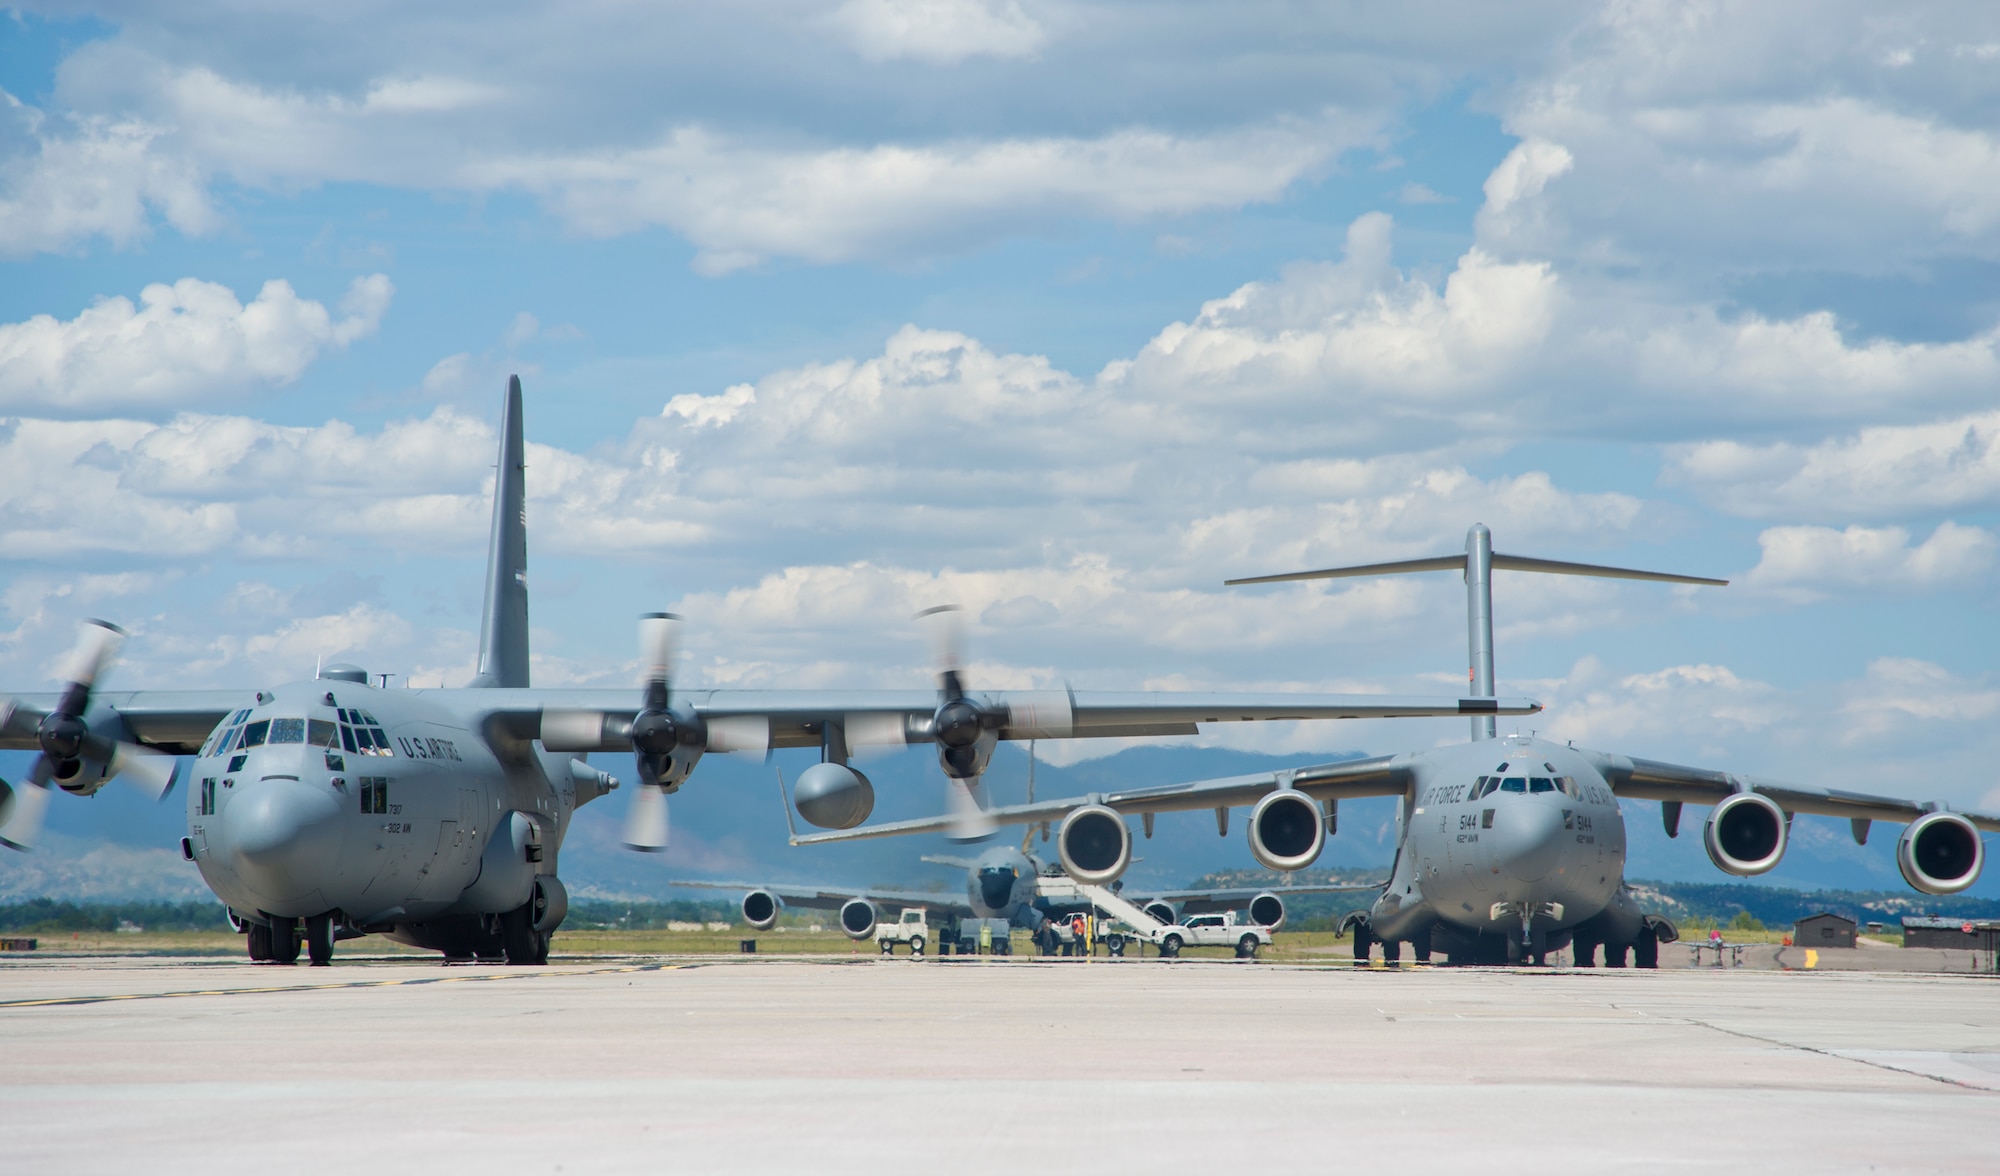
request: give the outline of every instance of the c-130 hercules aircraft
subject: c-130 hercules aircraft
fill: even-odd
[[[1149,836],[1155,812],[1213,808],[1224,831],[1230,806],[1251,806],[1247,835],[1252,856],[1269,870],[1294,871],[1312,864],[1336,829],[1341,798],[1387,796],[1398,800],[1398,847],[1390,879],[1368,911],[1349,916],[1358,962],[1380,941],[1387,961],[1399,960],[1401,942],[1412,942],[1419,962],[1441,949],[1453,963],[1544,962],[1547,953],[1569,945],[1579,966],[1593,966],[1600,945],[1609,966],[1656,967],[1659,943],[1678,938],[1671,921],[1643,911],[1624,879],[1626,836],[1619,798],[1659,801],[1667,835],[1677,836],[1684,804],[1713,805],[1703,830],[1704,846],[1716,867],[1737,877],[1765,874],[1782,860],[1794,813],[1847,817],[1857,844],[1865,842],[1872,821],[1905,823],[1895,857],[1907,884],[1926,894],[1952,894],[1973,885],[1983,869],[1982,832],[2000,831],[2000,815],[1954,812],[1942,804],[1789,784],[1601,752],[1515,735],[1496,740],[1494,718],[1475,716],[1470,743],[1405,754],[992,809],[986,816],[996,823],[1061,823],[1056,837],[1064,870],[1079,881],[1101,885],[1122,873],[1131,860],[1131,836],[1123,814],[1142,813]],[[1495,569],[1716,585],[1725,581],[1493,553],[1489,529],[1477,524],[1468,533],[1465,554],[1232,580],[1231,585],[1461,569],[1467,585],[1471,683],[1475,696],[1493,693],[1491,575]],[[795,839],[800,844],[946,829],[949,817],[898,822]]]
[[[26,781],[0,784],[0,843],[30,847],[54,790],[88,797],[119,775],[160,796],[180,773],[163,756],[188,756],[184,852],[246,933],[251,959],[294,963],[303,944],[315,965],[330,962],[335,940],[376,933],[456,959],[505,957],[509,963],[543,963],[569,903],[557,866],[574,810],[619,786],[581,757],[595,751],[633,753],[637,787],[625,834],[633,849],[665,849],[668,802],[707,751],[767,752],[774,747],[821,747],[824,760],[800,779],[798,809],[821,827],[852,827],[873,810],[873,785],[847,763],[849,726],[901,743],[935,743],[947,777],[975,783],[999,740],[1191,733],[1198,722],[1482,713],[1533,714],[1539,704],[1518,700],[1267,694],[1090,694],[1061,691],[967,692],[952,671],[942,691],[673,691],[670,654],[674,618],[658,613],[641,619],[642,692],[529,687],[524,443],[519,379],[511,378],[504,405],[477,673],[466,688],[386,690],[356,666],[329,666],[315,678],[265,690],[97,691],[121,634],[106,622],[89,623],[61,692],[0,699],[0,750],[39,750]]]

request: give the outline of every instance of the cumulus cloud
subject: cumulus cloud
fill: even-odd
[[[478,189],[519,188],[538,194],[572,227],[604,237],[657,225],[670,228],[698,247],[697,269],[717,275],[778,255],[818,262],[919,257],[1076,218],[1134,220],[1232,208],[1276,199],[1300,178],[1364,138],[1365,131],[1336,125],[1253,127],[1207,136],[1127,129],[1095,137],[1034,138],[829,148],[770,147],[696,126],[684,126],[654,144],[595,153],[485,159],[468,162],[455,184]]]
[[[1909,533],[1902,527],[1869,528],[1855,525],[1842,530],[1817,526],[1770,527],[1759,536],[1762,559],[1744,578],[1745,587],[1782,594],[1798,600],[1821,599],[1835,589],[1880,588],[1895,590],[1919,590],[1966,583],[1991,568],[1999,542],[1985,529],[1944,522],[1922,543],[1912,546]]]
[[[1501,102],[1505,126],[1531,149],[1563,153],[1570,176],[1482,219],[1482,240],[1495,250],[1694,277],[1780,266],[1835,267],[1882,274],[1956,250],[2000,257],[2000,142],[1975,95],[1990,88],[1974,63],[1945,51],[1992,27],[1991,14],[1943,6],[1908,5],[1891,14],[1863,4],[1687,5],[1633,2],[1594,5],[1544,68],[1524,72]],[[1884,55],[1884,44],[1899,46],[1907,56]]]
[[[325,351],[341,348],[376,331],[394,292],[385,274],[356,278],[339,307],[339,317],[318,301],[300,298],[288,282],[273,279],[246,305],[225,286],[192,278],[144,287],[137,306],[124,297],[105,298],[66,321],[43,313],[20,323],[0,324],[0,411],[15,413],[98,413],[151,408],[174,408],[295,380]]]
[[[39,130],[38,150],[0,163],[0,182],[53,209],[66,186],[94,185],[107,209],[65,222],[28,209],[0,243],[17,251],[63,249],[96,232],[124,242],[142,233],[148,206],[165,205],[176,227],[194,234],[216,227],[204,192],[217,179],[277,190],[337,181],[456,192],[527,191],[575,231],[601,237],[664,226],[697,246],[696,269],[718,275],[776,256],[816,262],[917,259],[1080,219],[1137,220],[1227,209],[1274,199],[1348,149],[1377,140],[1383,116],[1322,107],[1206,133],[1177,132],[1132,122],[1080,134],[946,134],[914,139],[883,135],[862,143],[813,142],[688,119],[596,145],[506,142],[458,126],[461,115],[490,126],[494,88],[445,75],[369,79],[361,95],[263,86],[201,65],[175,66],[120,43],[81,52],[66,72],[77,95],[148,113],[115,134],[91,120],[65,130]],[[1007,56],[1038,42],[1039,28],[1015,3],[982,4],[975,0],[856,0],[836,22],[884,54],[945,62],[975,51]],[[65,179],[101,155],[107,161],[88,179]],[[39,112],[30,112],[38,129],[54,125]]]
[[[973,57],[1017,58],[1033,56],[1048,40],[1044,27],[1025,12],[1018,0],[846,0],[830,18],[860,56],[872,61],[911,59],[933,64],[951,64]]]
[[[1925,424],[1877,426],[1814,444],[1777,443],[1760,445],[1731,440],[1716,440],[1668,448],[1664,476],[1670,484],[1685,485],[1722,510],[1752,517],[1790,516],[1808,518],[1905,515],[1909,513],[1991,506],[2000,501],[2000,412],[1988,412]]]

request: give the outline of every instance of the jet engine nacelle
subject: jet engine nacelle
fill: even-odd
[[[1178,913],[1172,904],[1163,900],[1152,900],[1144,905],[1142,909],[1144,913],[1158,922],[1165,924],[1173,924],[1178,922]]]
[[[1983,845],[1979,831],[1967,818],[1955,813],[1940,811],[1926,814],[1910,824],[1899,838],[1896,856],[1900,872],[1910,887],[1927,894],[1944,895],[1963,891],[1977,881],[1983,868]]]
[[[800,776],[793,790],[794,804],[801,817],[820,828],[847,829],[861,825],[871,814],[875,798],[872,784],[864,774],[846,765],[823,761],[806,769]]]
[[[1325,829],[1319,806],[1309,797],[1295,790],[1285,789],[1266,794],[1254,807],[1246,827],[1251,854],[1259,864],[1272,871],[1289,872],[1309,866],[1320,854],[1325,844]]]
[[[857,898],[849,901],[841,907],[839,914],[842,931],[852,939],[865,940],[872,935],[880,918],[880,911],[871,901]]]
[[[1122,818],[1113,810],[1101,804],[1091,804],[1072,810],[1060,825],[1056,838],[1062,867],[1072,879],[1086,884],[1103,885],[1119,877],[1129,865],[1131,857],[1131,839],[1129,830]]]
[[[1788,822],[1785,814],[1778,804],[1767,797],[1754,793],[1736,793],[1719,802],[1712,810],[1704,829],[1704,845],[1717,869],[1736,876],[1752,876],[1766,873],[1778,864],[1786,850]]]
[[[752,928],[760,931],[769,930],[775,923],[784,906],[783,901],[769,891],[755,890],[745,895],[740,905],[740,909],[745,922]]]
[[[1254,897],[1250,902],[1247,913],[1251,922],[1275,930],[1283,926],[1286,918],[1286,909],[1282,900],[1278,895],[1265,891]]]

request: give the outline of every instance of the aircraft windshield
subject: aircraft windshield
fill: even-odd
[[[268,740],[269,744],[302,744],[305,740],[305,720],[301,718],[278,718],[270,721]]]
[[[271,724],[270,720],[261,720],[244,726],[242,737],[235,750],[241,751],[260,746],[265,743]]]
[[[1527,788],[1527,780],[1523,777],[1506,777],[1501,781],[1500,791],[1515,793],[1524,793]]]
[[[1537,777],[1530,780],[1530,791],[1534,793],[1545,793],[1557,791],[1554,781],[1551,778]]]

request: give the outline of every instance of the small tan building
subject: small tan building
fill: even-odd
[[[1797,946],[1815,948],[1855,948],[1858,926],[1857,921],[1829,912],[1822,912],[1800,919],[1795,923],[1793,941]]]

